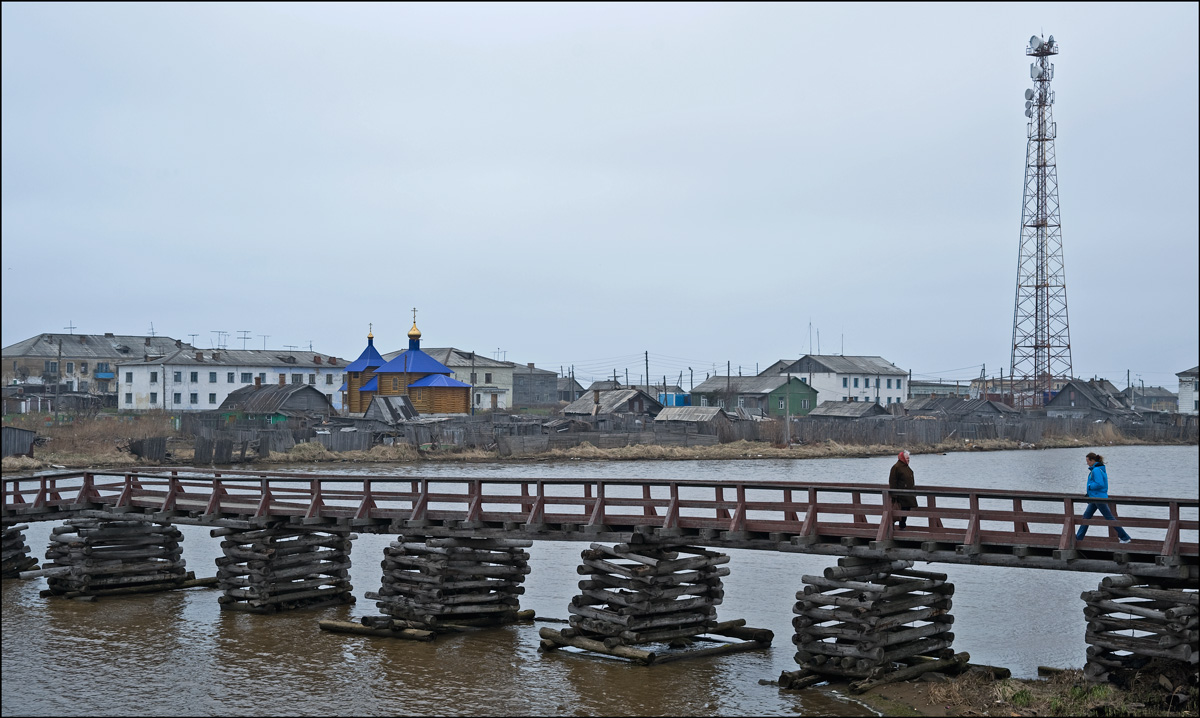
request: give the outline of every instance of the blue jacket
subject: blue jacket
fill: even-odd
[[[1106,467],[1102,464],[1095,464],[1089,471],[1087,482],[1087,497],[1107,498],[1108,483]]]

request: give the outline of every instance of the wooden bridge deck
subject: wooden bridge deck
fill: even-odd
[[[251,528],[280,519],[322,530],[451,536],[498,536],[539,540],[630,541],[636,536],[683,538],[708,546],[953,563],[1198,578],[1200,499],[1114,496],[1108,502],[1135,540],[1121,545],[1103,518],[1081,519],[1088,500],[1080,495],[959,488],[924,488],[897,492],[884,485],[745,481],[606,479],[528,479],[335,475],[183,470],[75,471],[24,478],[4,477],[3,525],[87,515],[136,512],[159,522]],[[890,497],[901,494],[915,495],[922,507],[907,512],[908,529],[896,528]],[[1084,523],[1093,529],[1079,542],[1074,532]]]

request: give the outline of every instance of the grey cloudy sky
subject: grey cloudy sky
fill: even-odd
[[[997,371],[1009,361],[1026,133],[1022,92],[1030,83],[1024,47],[1031,34],[1056,35],[1057,150],[1074,372],[1177,388],[1174,374],[1198,363],[1198,17],[1196,4],[737,5],[77,5],[4,3],[2,137],[3,345],[74,323],[77,332],[161,333],[209,347],[216,329],[254,334],[249,347],[296,345],[351,358],[359,354],[370,321],[382,351],[402,348],[414,305],[427,346],[453,346],[550,368],[574,364],[581,379],[627,369],[636,381],[649,350],[652,377],[742,369],[809,352],[810,321],[825,353],[876,353],[919,375],[963,379]]]

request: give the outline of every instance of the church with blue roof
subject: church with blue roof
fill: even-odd
[[[418,414],[442,414],[469,413],[471,389],[470,385],[451,378],[452,371],[420,349],[421,332],[416,326],[414,309],[414,323],[408,334],[409,348],[386,363],[373,345],[373,333],[369,332],[367,346],[359,357],[346,367],[345,399],[343,403],[350,413],[364,413],[375,396],[407,396]]]

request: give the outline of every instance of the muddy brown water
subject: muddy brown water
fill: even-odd
[[[1,715],[771,715],[873,715],[854,700],[825,689],[786,693],[765,683],[794,668],[791,613],[802,574],[818,573],[835,558],[733,549],[720,619],[745,618],[748,625],[776,632],[771,650],[648,667],[568,652],[538,654],[538,623],[443,637],[429,644],[326,633],[316,628],[319,618],[351,620],[376,611],[363,594],[379,587],[379,560],[390,537],[364,534],[354,543],[352,577],[357,605],[265,616],[219,611],[214,590],[193,590],[85,603],[38,598],[45,581],[3,581]],[[1081,591],[1095,588],[1099,574],[953,565],[938,567],[954,581],[955,648],[970,652],[974,662],[1008,666],[1016,677],[1034,677],[1038,665],[1081,667],[1085,652]],[[454,465],[277,467],[281,470],[435,476],[684,478],[864,482],[885,482],[892,458],[687,462],[556,462]],[[1087,472],[1081,449],[918,455],[912,459],[918,485],[1081,492]],[[1196,498],[1200,451],[1194,447],[1106,447],[1112,493]],[[580,542],[538,542],[533,546],[522,606],[546,617],[564,618],[577,581]],[[220,547],[205,528],[182,526],[187,566],[201,576],[213,575]],[[26,535],[37,556],[44,552],[52,522],[32,524]]]

